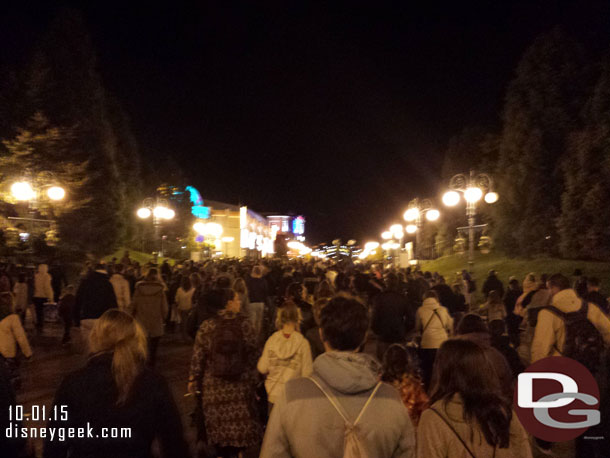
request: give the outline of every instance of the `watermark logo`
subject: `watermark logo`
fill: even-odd
[[[539,439],[554,442],[570,440],[582,435],[587,429],[600,423],[599,401],[600,397],[598,385],[590,371],[575,360],[564,357],[548,357],[533,364],[519,375],[514,397],[514,408],[521,423],[528,432]]]

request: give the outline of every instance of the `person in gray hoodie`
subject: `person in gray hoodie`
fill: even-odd
[[[355,434],[362,449],[368,456],[380,458],[399,457],[411,458],[415,456],[415,432],[408,413],[397,391],[390,385],[379,382],[379,365],[373,357],[357,352],[364,342],[369,323],[369,316],[366,307],[354,297],[342,294],[332,299],[321,313],[320,333],[327,351],[314,361],[312,377],[294,379],[287,382],[272,411],[266,431],[260,456],[264,458],[297,457],[343,457],[349,435]],[[334,406],[330,399],[339,405]],[[353,429],[348,432],[351,423]]]

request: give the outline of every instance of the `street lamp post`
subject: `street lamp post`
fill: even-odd
[[[408,226],[407,232],[411,233],[415,232],[416,238],[415,257],[420,260],[421,256],[421,236],[424,216],[430,221],[436,221],[440,217],[440,213],[433,205],[430,199],[423,199],[415,198],[410,201],[408,207],[403,216],[406,221],[412,223]]]
[[[154,230],[154,234],[155,240],[160,241],[159,257],[163,257],[164,253],[163,239],[161,236],[160,231],[162,222],[172,220],[175,216],[175,211],[169,207],[169,203],[166,199],[156,198],[157,199],[149,198],[145,198],[141,206],[137,211],[137,216],[142,219],[149,219],[152,215],[152,219]]]
[[[59,202],[65,198],[66,192],[64,188],[58,185],[58,182],[53,173],[46,171],[41,172],[36,175],[32,175],[31,171],[26,171],[25,177],[20,181],[14,182],[11,187],[11,195],[16,201],[23,202],[27,202],[29,218],[25,218],[29,223],[29,232],[28,239],[32,253],[34,249],[33,241],[34,225],[35,221],[42,221],[35,218],[38,207],[38,203],[46,199],[55,202]],[[9,218],[10,219],[22,219],[20,218]],[[48,220],[52,223],[54,221]]]
[[[450,191],[446,192],[443,197],[443,203],[448,206],[454,206],[458,204],[460,200],[460,193],[462,193],[466,202],[466,215],[468,219],[468,238],[469,242],[468,253],[468,263],[470,272],[473,272],[474,262],[474,245],[475,231],[476,203],[484,196],[485,202],[492,204],[496,202],[499,197],[497,193],[493,191],[493,181],[491,177],[485,173],[477,173],[471,169],[469,175],[462,174],[458,174],[452,177],[449,183],[449,187]]]

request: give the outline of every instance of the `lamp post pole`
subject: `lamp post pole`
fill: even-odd
[[[492,204],[498,200],[498,194],[492,191],[493,183],[492,178],[485,173],[477,173],[471,169],[468,175],[462,174],[458,174],[452,177],[449,184],[450,191],[443,196],[443,202],[448,206],[454,206],[460,201],[459,193],[463,194],[466,204],[466,214],[468,222],[468,267],[471,274],[474,269],[474,252],[476,221],[476,204],[484,195],[484,199],[487,203]]]
[[[414,198],[409,203],[408,208],[404,215],[406,221],[415,223],[416,228],[415,233],[416,240],[415,241],[415,256],[417,259],[421,259],[421,254],[422,248],[421,244],[422,236],[423,220],[424,214],[429,221],[435,221],[439,218],[440,214],[434,207],[430,199],[424,199]]]

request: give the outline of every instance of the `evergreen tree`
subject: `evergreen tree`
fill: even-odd
[[[67,126],[70,130],[69,147],[66,147],[66,159],[75,164],[86,164],[87,181],[80,187],[68,190],[70,199],[85,203],[66,213],[59,221],[59,229],[62,248],[79,253],[86,252],[97,256],[111,252],[124,238],[129,220],[131,188],[139,186],[139,171],[137,149],[129,130],[126,118],[115,101],[110,98],[104,89],[96,67],[96,60],[86,28],[79,13],[67,9],[62,11],[37,49],[25,77],[26,85],[18,106],[13,113],[14,119],[19,120],[38,112],[44,113],[52,125]]]
[[[496,221],[495,238],[507,252],[526,254],[549,253],[558,247],[556,222],[560,213],[563,182],[561,163],[565,159],[569,133],[579,127],[579,117],[588,80],[588,73],[580,46],[556,29],[550,33],[539,37],[526,51],[519,64],[514,78],[508,87],[503,116],[503,126],[498,167],[496,175],[500,197],[494,212]]]
[[[562,212],[558,222],[558,226],[561,239],[561,251],[563,256],[596,259],[610,259],[610,208],[607,204],[610,200],[610,62],[606,61],[602,66],[601,75],[587,104],[585,112],[585,127],[571,136],[568,160],[564,164],[565,190],[562,195]]]

